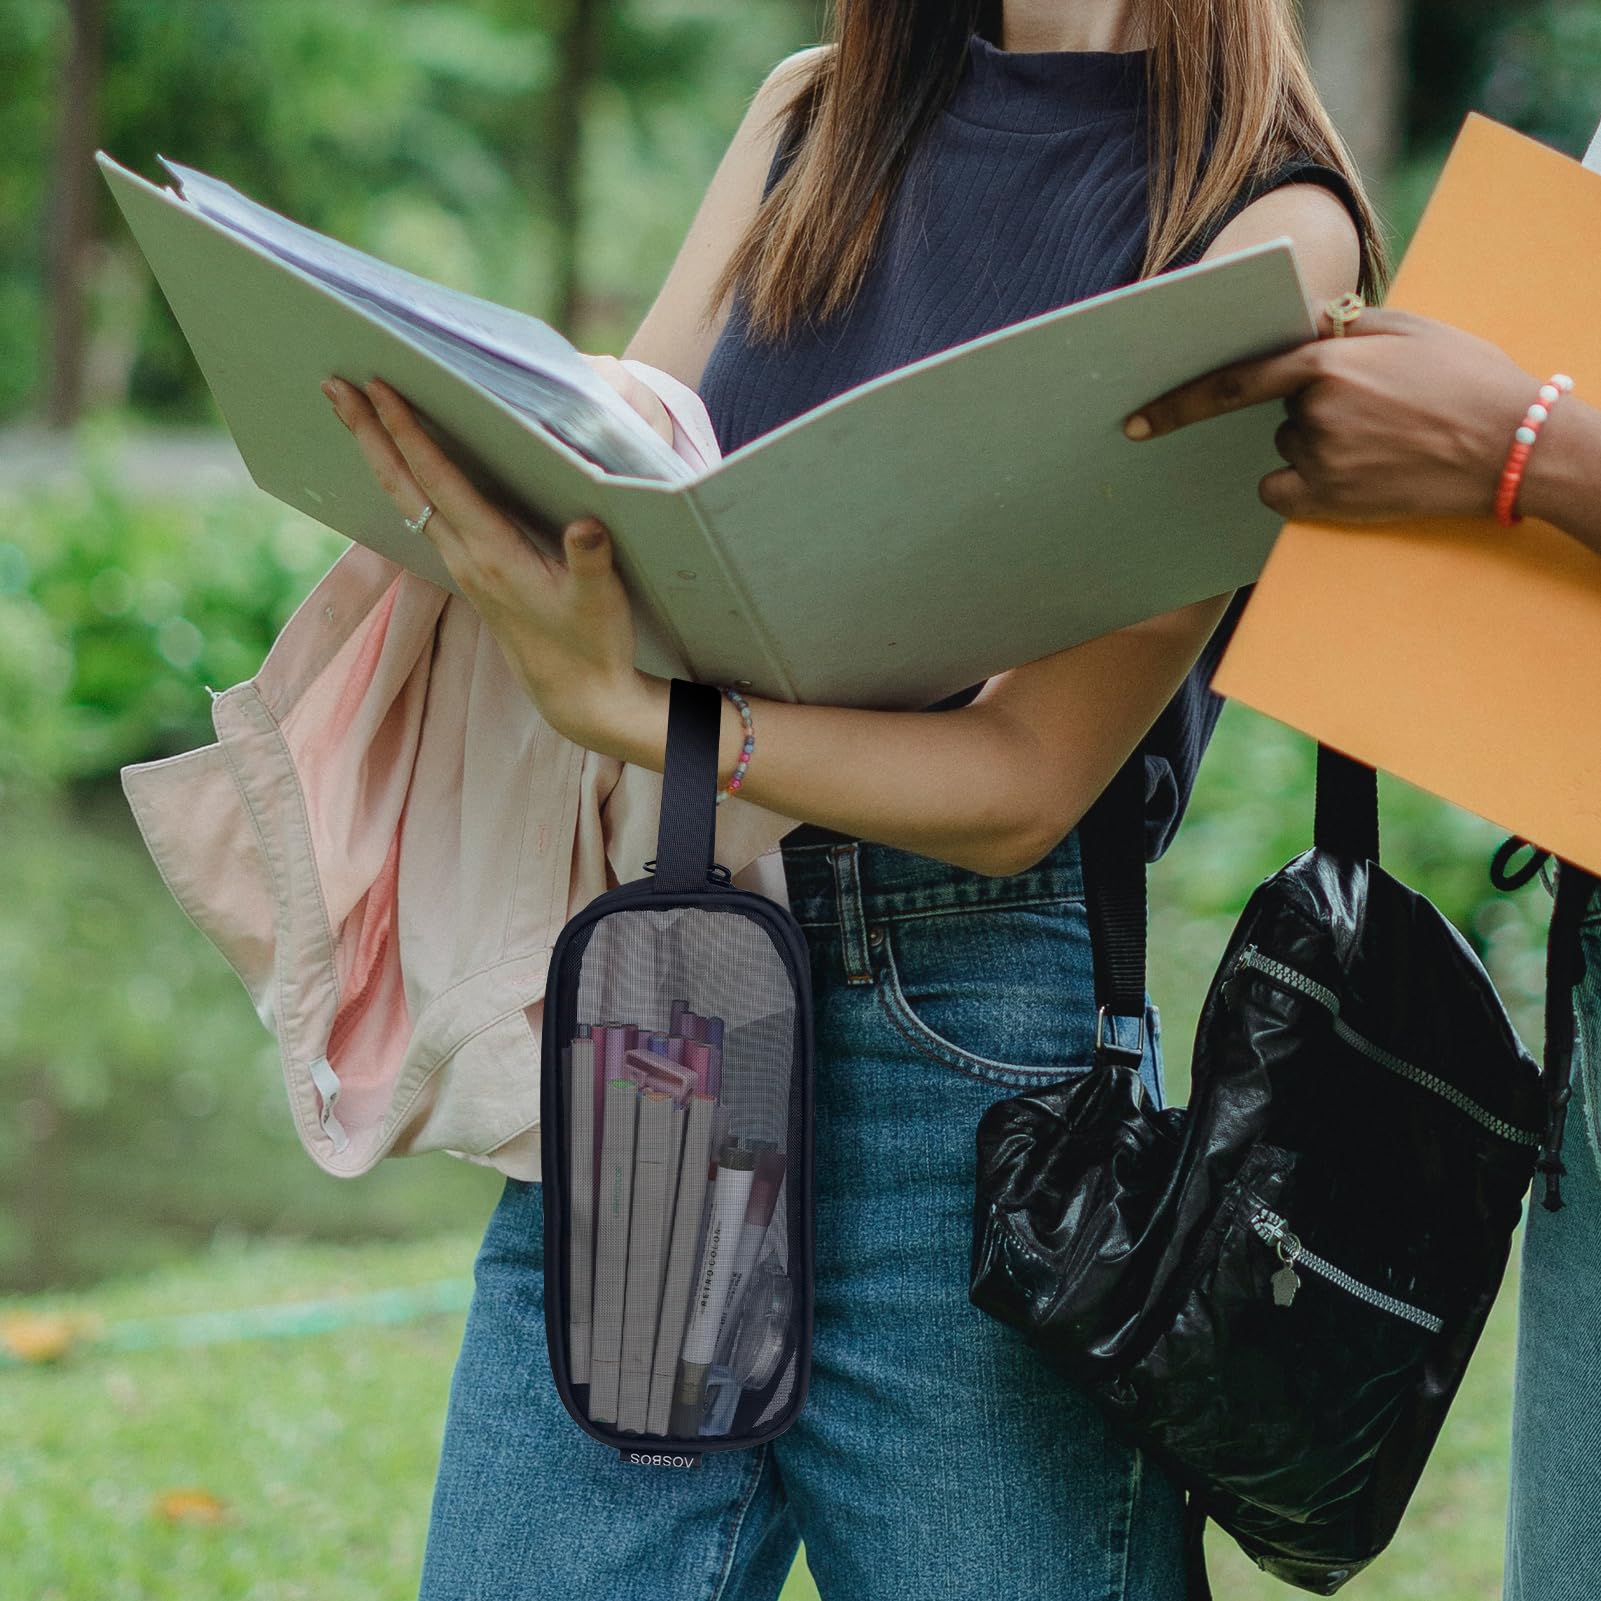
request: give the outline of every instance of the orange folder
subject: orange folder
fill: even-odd
[[[1214,688],[1361,760],[1389,771],[1593,871],[1601,872],[1601,556],[1532,518],[1507,531],[1487,517],[1354,527],[1292,522],[1281,535],[1214,680]],[[1432,316],[1495,342],[1540,380],[1559,371],[1574,376],[1579,398],[1601,405],[1601,174],[1476,115],[1461,133],[1388,299],[1388,305]]]

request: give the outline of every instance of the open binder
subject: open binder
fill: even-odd
[[[209,176],[168,162],[186,193],[158,188],[100,152],[95,157],[181,326],[256,483],[272,495],[440,585],[454,587],[427,540],[411,535],[317,387],[332,372],[358,383],[379,375],[405,397],[456,463],[539,540],[571,518],[592,513],[608,523],[635,615],[642,669],[703,682],[742,682],[771,699],[885,708],[919,708],[990,675],[1255,579],[1279,527],[1254,490],[1273,463],[1277,407],[1261,407],[1157,443],[1134,446],[1121,435],[1121,420],[1150,396],[1217,366],[1298,344],[1315,332],[1288,240],[1173,273],[993,332],[880,377],[798,417],[693,477],[555,332],[533,318],[434,285],[283,219]]]

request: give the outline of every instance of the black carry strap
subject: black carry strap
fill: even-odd
[[[1143,751],[1135,751],[1080,823],[1082,869],[1092,942],[1097,1010],[1097,1063],[1137,1064],[1142,1057],[1148,921],[1145,834],[1146,783]],[[1359,860],[1380,860],[1377,771],[1321,744],[1318,748],[1314,840],[1320,849]],[[1140,1021],[1134,1047],[1119,1042],[1109,1020],[1129,1017]]]
[[[1204,1500],[1191,1490],[1185,1496],[1182,1526],[1182,1540],[1185,1586],[1184,1601],[1214,1601],[1206,1565],[1204,1539],[1208,1516]]]
[[[1533,880],[1555,859],[1558,863],[1553,910],[1547,937],[1547,973],[1543,1086],[1546,1096],[1546,1134],[1535,1169],[1546,1178],[1543,1206],[1553,1212],[1563,1207],[1560,1181],[1567,1173],[1561,1157],[1568,1106],[1571,1100],[1573,1057],[1575,1046],[1575,992],[1586,972],[1580,929],[1597,882],[1596,876],[1513,835],[1497,851],[1489,875],[1498,890],[1515,891]],[[1521,866],[1512,867],[1513,860],[1526,849],[1531,854]]]
[[[1097,1012],[1095,1063],[1136,1066],[1143,1057],[1147,943],[1147,900],[1145,826],[1146,788],[1144,753],[1136,749],[1079,824],[1083,883],[1091,935]],[[1133,1047],[1119,1043],[1108,1023],[1114,1018],[1138,1018],[1140,1025]]]
[[[1320,744],[1317,759],[1314,834],[1316,848],[1354,861],[1380,861],[1380,838],[1377,770]]]
[[[1596,880],[1594,876],[1564,861],[1558,867],[1554,908],[1548,933],[1544,1078],[1547,1100],[1546,1139],[1536,1166],[1546,1181],[1543,1205],[1552,1212],[1563,1208],[1560,1181],[1566,1172],[1561,1156],[1568,1107],[1572,1093],[1572,1074],[1575,1043],[1575,992],[1586,974],[1580,930]]]
[[[669,721],[656,858],[644,866],[654,874],[654,889],[666,892],[680,892],[705,888],[709,880],[727,884],[730,874],[714,864],[718,751],[721,722],[722,693],[717,687],[675,678],[670,681]]]

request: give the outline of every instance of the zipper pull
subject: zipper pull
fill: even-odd
[[[1301,1241],[1283,1222],[1264,1209],[1253,1220],[1253,1224],[1264,1241],[1272,1244],[1282,1265],[1272,1276],[1270,1281],[1274,1304],[1285,1309],[1292,1305],[1301,1283],[1294,1265],[1304,1249]]]
[[[1276,1251],[1283,1266],[1272,1275],[1271,1284],[1275,1306],[1287,1308],[1293,1303],[1301,1282],[1294,1265],[1302,1250],[1301,1242],[1295,1234],[1285,1231],[1276,1243]]]
[[[1235,1003],[1237,991],[1250,964],[1250,958],[1255,948],[1254,945],[1247,945],[1237,952],[1220,986],[1221,998],[1225,1006],[1232,1007]]]

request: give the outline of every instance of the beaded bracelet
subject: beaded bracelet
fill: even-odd
[[[1555,374],[1540,390],[1536,401],[1529,408],[1522,423],[1516,431],[1501,478],[1496,501],[1496,519],[1504,527],[1511,527],[1522,520],[1515,507],[1527,467],[1542,428],[1560,399],[1574,390],[1574,380],[1565,374]]]
[[[752,714],[748,703],[738,690],[725,686],[723,691],[735,705],[740,715],[744,730],[744,737],[740,753],[733,773],[726,788],[718,790],[715,803],[720,804],[739,790],[755,748],[754,730]]]

